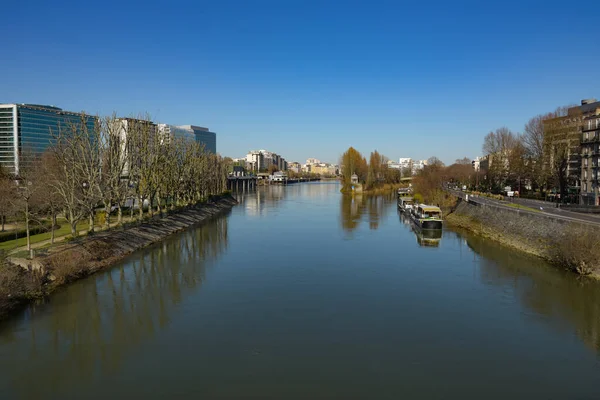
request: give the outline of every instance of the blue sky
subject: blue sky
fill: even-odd
[[[148,112],[156,122],[204,125],[217,132],[218,152],[237,158],[251,149],[267,148],[293,161],[314,157],[334,163],[351,144],[365,154],[375,149],[393,159],[400,157],[427,158],[434,155],[448,163],[458,158],[479,156],[484,135],[503,125],[520,132],[529,117],[590,97],[600,97],[600,55],[597,30],[597,7],[573,6],[563,1],[442,2],[392,1],[232,1],[223,0],[187,2],[5,2],[2,7],[0,77],[0,102],[25,102],[57,105],[65,109],[104,115],[115,111],[122,116]]]

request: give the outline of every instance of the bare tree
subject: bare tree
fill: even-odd
[[[129,119],[127,127],[127,161],[129,172],[129,178],[139,203],[139,219],[143,219],[143,205],[147,199],[150,203],[149,212],[152,216],[152,206],[151,202],[156,193],[157,187],[157,183],[156,174],[160,168],[158,161],[159,139],[156,130],[156,126],[150,121],[149,117],[135,119]]]
[[[55,230],[57,226],[57,216],[59,212],[63,207],[62,199],[55,189],[57,184],[54,180],[58,174],[60,167],[53,153],[49,152],[42,154],[39,173],[40,179],[40,190],[37,192],[39,197],[38,202],[42,207],[43,211],[50,217],[51,223],[51,243],[53,244],[55,240]]]
[[[123,177],[127,160],[126,154],[127,146],[127,135],[124,133],[121,121],[113,114],[112,116],[103,118],[100,123],[101,124],[100,137],[100,172],[98,188],[105,212],[105,219],[104,223],[107,228],[110,226],[110,216],[113,206],[116,206],[118,211],[117,222],[119,225],[122,221],[122,207],[127,195],[127,185],[126,181]]]
[[[580,178],[576,169],[570,175],[569,162],[579,156],[580,136],[580,129],[582,122],[582,114],[577,108],[570,114],[564,109],[567,107],[561,107],[553,113],[554,117],[543,120],[544,132],[544,165],[547,169],[552,184],[557,185],[561,199],[565,199],[567,195],[570,181],[575,182]]]
[[[539,187],[544,187],[552,174],[549,168],[544,164],[549,164],[548,160],[544,161],[549,155],[549,149],[547,145],[547,134],[545,126],[549,120],[566,116],[569,108],[574,106],[561,106],[552,112],[544,114],[540,114],[533,117],[527,122],[524,128],[523,141],[528,156],[531,161],[531,177],[534,184]],[[551,125],[550,130],[555,129]]]
[[[60,126],[58,132],[51,132],[57,142],[51,150],[59,166],[54,172],[52,179],[54,189],[61,199],[66,218],[71,227],[71,233],[73,237],[78,236],[77,223],[87,216],[93,219],[93,210],[99,199],[97,189],[99,174],[99,154],[95,152],[99,144],[95,142],[96,138],[95,132],[91,132],[86,123],[86,115],[82,114],[81,122],[77,123],[70,123],[66,126]]]
[[[511,131],[507,127],[503,127],[491,132],[484,138],[483,150],[484,154],[489,155],[489,164],[488,175],[491,181],[492,186],[495,190],[499,190],[506,184],[510,174],[510,157],[511,153],[519,141],[518,136]]]
[[[427,161],[427,165],[430,166],[434,166],[443,167],[444,165],[444,164],[440,159],[435,156],[431,156]]]
[[[16,179],[17,186],[15,192],[15,196],[13,200],[13,206],[22,212],[24,217],[26,233],[27,250],[31,251],[30,227],[35,212],[36,200],[36,194],[41,188],[39,171],[40,167],[40,158],[35,153],[28,149],[21,151],[20,157],[21,161],[18,175]]]
[[[3,232],[5,231],[6,218],[13,213],[13,200],[16,196],[15,192],[16,188],[14,180],[6,170],[0,165],[0,221],[1,227],[0,231]]]

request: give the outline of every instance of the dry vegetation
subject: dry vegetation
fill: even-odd
[[[600,247],[598,243],[599,230],[572,224],[567,227],[561,235],[557,236],[552,247],[552,258],[555,263],[582,275],[600,275]]]
[[[42,289],[43,279],[42,275],[34,271],[29,272],[18,266],[9,263],[3,253],[0,253],[0,320],[15,308],[29,299],[34,298],[40,295]]]
[[[351,146],[342,156],[340,161],[343,184],[342,191],[351,191],[351,178],[353,174],[357,175],[359,183],[363,186],[362,191],[374,194],[380,194],[387,193],[401,186],[401,171],[394,169],[388,168],[388,158],[382,155],[377,151],[371,152],[368,164],[366,159],[362,154]]]

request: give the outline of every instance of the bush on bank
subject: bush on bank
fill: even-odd
[[[42,283],[42,277],[38,274],[34,272],[29,272],[18,266],[7,262],[6,252],[0,251],[0,320],[4,318],[8,313],[21,304],[26,301],[37,296],[41,293]]]
[[[531,213],[526,215],[520,214],[515,210],[505,209],[499,210],[476,206],[460,201],[454,212],[445,218],[447,222],[453,226],[466,229],[476,234],[498,242],[523,252],[543,258],[558,267],[566,269],[581,275],[593,275],[600,278],[600,247],[597,239],[600,235],[600,228],[592,226],[573,223],[567,224],[562,221]]]
[[[600,246],[598,240],[598,232],[571,223],[564,231],[562,235],[555,240],[551,256],[554,263],[582,275],[600,275]]]

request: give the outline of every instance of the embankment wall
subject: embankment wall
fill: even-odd
[[[542,213],[519,209],[509,209],[491,204],[483,204],[459,200],[459,203],[453,212],[445,218],[449,225],[465,229],[521,251],[541,257],[555,264],[559,264],[564,260],[563,255],[566,242],[570,244],[569,250],[576,254],[580,250],[582,257],[589,258],[597,257],[590,248],[589,238],[600,237],[600,228],[594,225],[565,220]],[[585,242],[577,242],[578,236],[585,236]],[[576,270],[577,268],[570,265],[561,265],[566,268]],[[596,264],[590,268],[594,270],[600,261],[596,259]],[[596,271],[588,273],[597,275]],[[581,249],[576,248],[581,244]]]

